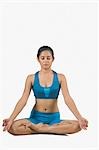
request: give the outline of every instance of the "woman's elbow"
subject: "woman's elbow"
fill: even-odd
[[[63,99],[65,99],[65,103],[68,104],[72,102],[73,102],[73,100],[71,96],[69,96],[71,95],[67,96]]]
[[[27,99],[20,98],[22,99],[19,100],[19,104],[23,105],[24,107],[27,103]]]

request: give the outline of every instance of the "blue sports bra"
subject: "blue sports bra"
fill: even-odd
[[[35,73],[34,80],[34,85],[33,83],[32,87],[34,94],[35,98],[42,99],[57,99],[59,94],[60,88],[61,87],[58,79],[57,73],[54,71],[53,70],[54,75],[52,85],[49,87],[44,87],[40,85],[39,80],[39,75],[38,77],[39,71]]]

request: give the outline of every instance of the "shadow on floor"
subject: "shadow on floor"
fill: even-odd
[[[69,136],[66,134],[62,134],[50,133],[34,133],[29,135],[52,135],[65,136]]]

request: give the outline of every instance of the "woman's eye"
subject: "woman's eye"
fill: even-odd
[[[48,59],[46,60],[50,60],[50,57],[44,58],[45,57],[41,57],[41,60]]]
[[[40,58],[43,60],[44,60],[44,57]]]

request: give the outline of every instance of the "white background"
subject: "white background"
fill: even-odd
[[[36,58],[37,51],[40,46],[47,45],[52,47],[54,51],[55,55],[55,60],[52,67],[55,71],[65,74],[68,83],[68,87],[71,95],[75,102],[80,112],[89,122],[89,126],[87,131],[82,131],[78,133],[72,135],[66,136],[44,135],[21,136],[16,137],[11,135],[6,132],[5,133],[1,131],[1,144],[2,148],[68,148],[97,148],[98,120],[97,115],[98,117],[97,107],[98,103],[97,94],[97,32],[97,7],[96,3],[64,3],[47,3],[10,3],[2,4],[1,11],[2,12],[1,19],[2,19],[1,30],[2,39],[1,40],[2,45],[1,58],[0,57],[1,64],[1,92],[2,104],[1,120],[9,116],[12,112],[16,103],[21,96],[23,91],[24,87],[25,80],[28,74],[34,73],[40,68]],[[61,92],[60,93],[58,103],[62,119],[76,119],[65,104]],[[34,96],[32,91],[26,106],[16,119],[21,118],[28,117],[33,106],[34,102]]]

